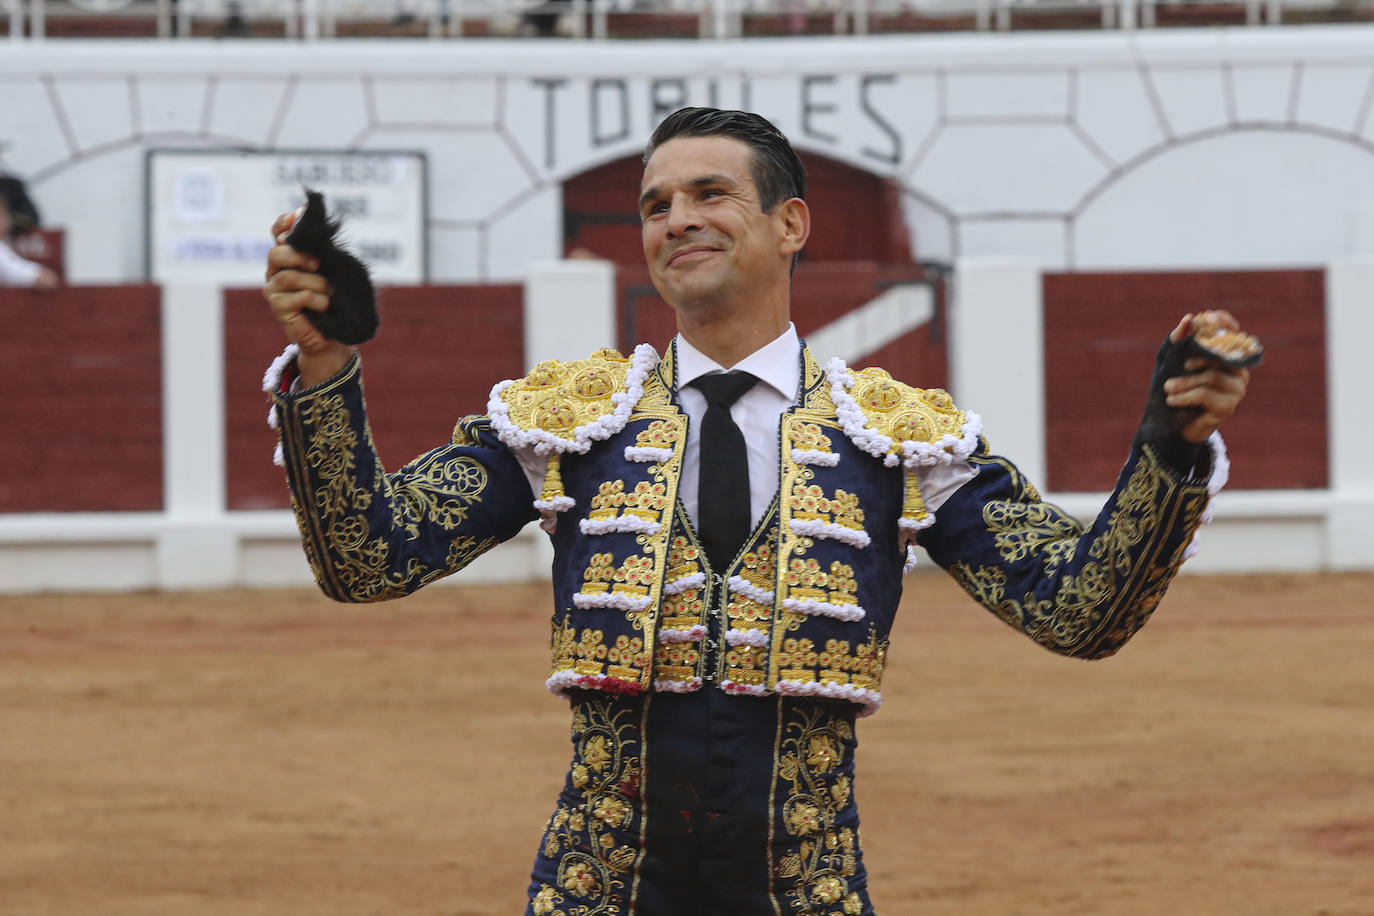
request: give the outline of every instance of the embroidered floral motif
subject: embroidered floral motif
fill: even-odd
[[[392,569],[392,544],[386,535],[371,536],[367,512],[373,504],[373,491],[359,487],[356,455],[363,444],[341,395],[322,393],[306,401],[300,408],[300,422],[304,435],[302,464],[312,472],[312,504],[307,511],[293,491],[293,507],[302,531],[318,530],[321,544],[305,538],[306,553],[316,577],[330,592],[352,601],[372,601],[398,597],[462,567],[497,543],[494,539],[462,535],[452,538],[442,566],[427,567],[414,558],[404,568]],[[479,461],[468,456],[446,457],[434,451],[405,466],[390,478],[374,457],[371,471],[377,479],[386,480],[384,495],[391,504],[392,526],[412,541],[420,537],[421,528],[430,524],[452,533],[461,526],[488,486],[488,473]],[[329,553],[327,558],[319,556],[321,548]]]
[[[1074,575],[1061,575],[1056,591],[1039,595],[1031,590],[1019,596],[1008,595],[1008,569],[956,562],[949,570],[966,590],[1005,621],[1057,653],[1095,657],[1111,654],[1148,620],[1184,555],[1184,548],[1199,522],[1207,496],[1200,488],[1180,494],[1170,473],[1147,454],[1138,460],[1125,486],[1118,492],[1106,526],[1088,545],[1086,560]],[[1040,558],[1046,569],[1057,569],[1076,555],[1076,528],[1056,513],[1011,509],[999,503],[989,508],[999,527],[998,550],[1007,561]],[[1159,557],[1140,551],[1153,532],[1175,528],[1182,520],[1188,534],[1171,556]]]
[[[635,709],[620,708],[613,711],[605,700],[590,698],[576,704],[573,714],[574,762],[558,806],[547,825],[541,847],[542,856],[558,862],[555,884],[543,883],[531,898],[531,910],[542,916],[628,916],[628,901],[639,859],[641,761]]]
[[[799,709],[785,724],[778,750],[776,791],[781,795],[782,827],[800,842],[774,866],[788,902],[787,912],[834,914],[862,912],[862,898],[848,886],[859,870],[857,814],[853,807],[851,766],[854,737],[851,723],[825,708]]]
[[[1051,504],[1014,501],[989,501],[983,507],[983,517],[1001,557],[1008,563],[1016,563],[1030,556],[1040,557],[1045,572],[1050,573],[1073,556],[1083,527],[1076,520]]]

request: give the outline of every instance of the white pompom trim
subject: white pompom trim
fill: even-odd
[[[755,629],[745,630],[733,628],[727,630],[725,640],[728,645],[735,646],[747,646],[755,648],[766,648],[769,643],[769,635],[766,631]]]
[[[859,404],[847,391],[856,381],[842,359],[833,358],[828,361],[825,369],[838,419],[845,434],[857,447],[882,460],[885,466],[895,467],[899,462],[910,468],[923,465],[949,464],[967,459],[976,448],[982,429],[981,417],[971,411],[964,411],[965,420],[959,438],[948,433],[935,443],[904,440],[899,442],[867,426],[867,418]]]
[[[655,690],[661,692],[683,693],[694,692],[700,689],[702,681],[698,676],[685,681],[656,679],[653,684]]]
[[[565,697],[570,688],[602,689],[612,683],[620,684],[635,683],[605,675],[583,675],[573,671],[558,671],[547,678],[545,683],[548,690],[555,696]],[[636,683],[633,691],[617,690],[611,692],[639,694],[641,691]]]
[[[775,596],[774,591],[762,589],[743,577],[737,575],[731,577],[727,580],[731,592],[742,595],[760,605],[770,606],[774,604]]]
[[[708,634],[705,625],[696,625],[688,629],[663,628],[658,631],[657,640],[660,644],[695,642],[702,640]]]
[[[931,526],[935,520],[935,516],[928,514],[921,518],[917,519],[902,517],[898,519],[898,523],[899,529],[909,532],[916,532]]]
[[[663,590],[665,595],[675,595],[705,584],[706,580],[705,573],[699,571],[666,583]]]
[[[824,616],[847,621],[856,621],[862,619],[866,616],[866,611],[859,605],[838,604],[810,599],[801,599],[787,598],[782,601],[782,607],[787,610],[814,616]]]
[[[509,419],[509,407],[500,394],[518,380],[506,380],[492,387],[488,403],[488,415],[499,439],[510,448],[532,448],[539,456],[552,452],[585,454],[593,442],[607,439],[623,430],[633,409],[643,395],[645,381],[660,358],[651,344],[640,344],[635,348],[626,379],[626,391],[613,393],[610,400],[615,407],[612,411],[576,428],[571,439],[563,438],[541,429],[521,429]]]
[[[880,693],[866,688],[860,688],[850,684],[823,683],[808,681],[780,680],[776,687],[776,692],[782,695],[793,696],[819,696],[850,701],[861,706],[859,717],[871,715],[882,705],[882,697]]]
[[[860,549],[866,548],[871,542],[870,536],[861,529],[855,529],[817,519],[791,519],[788,526],[795,532],[801,535],[815,538],[836,540]]]
[[[266,393],[272,394],[278,390],[282,376],[287,365],[299,355],[299,346],[295,343],[290,343],[284,349],[280,355],[274,359],[265,372],[262,384],[262,390]]]
[[[791,452],[792,460],[798,465],[812,465],[830,467],[838,466],[839,458],[838,453],[816,450],[809,450],[794,448]]]
[[[291,342],[284,349],[280,355],[275,358],[264,373],[262,385],[262,389],[265,393],[274,394],[278,391],[285,368],[299,355],[299,345]],[[279,430],[279,418],[275,404],[268,408],[267,425],[274,430]],[[285,465],[283,444],[279,440],[274,449],[272,463],[280,467]]]
[[[673,451],[667,448],[644,446],[627,446],[624,451],[625,460],[642,463],[665,462],[673,458]]]
[[[1219,432],[1214,431],[1205,442],[1211,451],[1212,469],[1208,480],[1207,489],[1209,499],[1200,519],[1202,525],[1210,524],[1214,517],[1215,498],[1229,481],[1230,463],[1225,444]],[[1198,553],[1201,531],[1200,525],[1184,551],[1183,560],[1189,559]]]
[[[543,512],[560,513],[572,508],[576,503],[572,498],[565,495],[561,495],[548,500],[540,499],[533,501],[533,507]]]
[[[768,693],[767,689],[761,685],[749,684],[744,684],[730,680],[725,680],[721,682],[721,689],[727,693],[739,695],[764,696]]]
[[[659,522],[645,519],[632,515],[623,515],[608,519],[584,519],[579,522],[580,529],[584,534],[593,535],[616,533],[656,534],[660,530],[661,526]]]
[[[586,609],[591,608],[613,608],[626,611],[638,611],[643,610],[649,606],[650,600],[649,596],[638,597],[616,592],[598,593],[591,594],[579,592],[574,594],[573,603],[575,607]]]
[[[903,568],[903,575],[911,572],[917,568],[919,560],[915,546],[911,544],[907,544],[905,548],[906,553],[906,557]]]

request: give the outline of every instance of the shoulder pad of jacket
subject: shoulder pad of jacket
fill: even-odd
[[[832,360],[827,369],[838,418],[847,436],[858,446],[891,466],[901,463],[908,467],[951,463],[968,459],[977,447],[981,433],[981,419],[971,411],[960,410],[946,391],[937,388],[921,389],[892,379],[889,373],[879,368],[849,370],[839,360]]]
[[[659,359],[652,346],[643,343],[629,358],[612,349],[600,349],[585,359],[566,362],[551,360],[536,365],[524,378],[502,382],[493,387],[487,407],[491,423],[501,441],[512,448],[533,447],[537,453],[562,452],[585,453],[593,441],[605,439],[620,431],[643,393],[645,379]]]

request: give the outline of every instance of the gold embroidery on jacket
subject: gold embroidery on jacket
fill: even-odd
[[[783,575],[783,580],[788,586],[788,597],[795,599],[809,599],[837,605],[857,606],[857,585],[852,567],[839,561],[832,561],[828,572],[822,570],[814,558],[803,559],[795,557],[789,561],[787,570]]]
[[[794,851],[787,854],[776,865],[778,878],[793,879],[787,886],[788,913],[858,914],[863,906],[860,896],[847,884],[857,872],[859,839],[857,830],[840,822],[854,819],[849,815],[853,802],[851,778],[843,773],[847,746],[853,743],[852,724],[824,707],[796,709],[794,719],[784,722],[778,747],[776,790],[786,795],[782,805],[783,826],[789,835],[800,840]]]
[[[642,757],[635,735],[641,730],[633,708],[612,709],[609,699],[590,697],[574,706],[573,719],[576,753],[569,780],[576,801],[560,803],[546,826],[541,850],[545,857],[559,861],[555,884],[542,884],[530,904],[536,916],[621,916],[628,912],[621,904],[628,900],[641,854],[640,843]]]
[[[868,640],[853,646],[848,640],[828,639],[824,647],[819,647],[809,638],[790,637],[783,639],[773,661],[781,679],[790,681],[815,682],[826,684],[847,684],[879,692],[887,655],[888,640],[878,638],[876,631],[870,628]]]
[[[791,447],[803,451],[827,454],[833,454],[829,438],[823,433],[821,424],[804,422],[795,425],[792,430]]]
[[[638,682],[649,661],[643,637],[622,634],[609,644],[604,630],[595,628],[576,629],[569,617],[565,616],[554,624],[550,642],[553,671],[572,671],[579,675],[592,676],[605,675],[625,681]]]
[[[625,516],[631,516],[650,522],[658,522],[662,517],[668,505],[666,484],[661,481],[650,483],[646,481],[639,481],[631,493],[625,493],[625,480],[617,480],[600,483],[597,494],[591,497],[589,519],[596,521],[606,521]]]
[[[956,407],[951,397],[942,389],[920,389],[893,380],[886,370],[870,367],[852,372],[855,383],[849,393],[864,412],[867,425],[881,434],[900,442],[904,440],[931,443],[939,442],[946,435],[962,437],[966,415]]]
[[[697,676],[697,669],[702,657],[697,642],[678,643],[660,644],[655,648],[655,678],[664,681],[686,681]]]
[[[601,349],[586,359],[570,362],[546,361],[539,364],[527,375],[505,388],[499,395],[508,406],[510,420],[520,429],[541,429],[564,437],[578,427],[613,412],[612,395],[624,388],[631,361],[614,350]]]
[[[799,476],[793,485],[788,500],[792,518],[833,524],[854,531],[863,531],[864,513],[859,504],[858,495],[837,488],[832,496],[827,497],[820,485],[805,483],[813,476],[809,472]]]
[[[1112,653],[1144,623],[1162,597],[1164,588],[1182,560],[1182,548],[1162,560],[1152,553],[1133,559],[1133,554],[1152,532],[1171,529],[1181,515],[1189,520],[1181,541],[1185,546],[1198,524],[1206,494],[1200,490],[1177,498],[1174,478],[1147,453],[1136,465],[1124,488],[1118,493],[1105,530],[1088,546],[1088,559],[1074,576],[1062,576],[1056,591],[1041,599],[1032,590],[1019,597],[1007,594],[1008,574],[1002,567],[955,563],[949,570],[967,591],[1009,624],[1020,629],[1046,647],[1068,655],[1086,651],[1096,656]],[[1030,510],[1010,511],[993,506],[993,514],[1001,526],[997,541],[1001,557],[1008,563],[1042,552],[1046,570],[1053,570],[1074,554],[1075,527],[1057,515]]]
[[[642,448],[672,448],[681,433],[677,424],[661,420],[656,420],[637,435],[635,446]]]
[[[306,436],[304,462],[312,468],[318,481],[313,495],[314,512],[331,558],[308,555],[319,579],[321,564],[329,563],[329,576],[350,600],[371,601],[401,596],[460,567],[496,544],[495,539],[458,536],[450,544],[443,567],[431,568],[412,557],[402,569],[391,569],[391,544],[386,536],[370,537],[366,510],[372,506],[373,492],[358,488],[356,454],[360,443],[342,396],[323,394],[308,401],[301,407],[301,424]],[[387,477],[379,461],[374,461],[373,473],[383,480],[393,503],[393,527],[405,532],[409,539],[418,538],[421,525],[429,522],[451,532],[463,522],[488,485],[488,473],[481,463],[467,456],[445,459],[436,453],[420,457],[392,477]]]

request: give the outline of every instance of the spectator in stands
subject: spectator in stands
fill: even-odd
[[[560,19],[571,10],[571,0],[546,0],[536,6],[530,8],[523,13],[518,32],[521,37],[557,37]]]
[[[19,213],[12,217],[11,198],[7,185],[0,195],[0,286],[15,286],[53,289],[59,285],[59,278],[51,269],[22,257],[10,247],[10,239],[23,233],[19,227],[29,224],[25,214]]]

